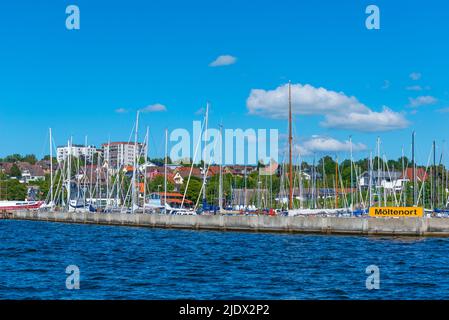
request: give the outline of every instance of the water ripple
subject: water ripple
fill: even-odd
[[[155,229],[1,220],[0,227],[2,238],[0,245],[0,299],[440,299],[448,296],[449,288],[449,238],[371,237],[273,234]],[[65,271],[68,265],[78,265],[81,273],[80,290],[66,290],[65,285],[67,275]],[[365,286],[366,268],[370,265],[377,265],[380,269],[380,290],[367,290]]]

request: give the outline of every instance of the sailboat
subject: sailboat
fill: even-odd
[[[0,201],[0,211],[21,210],[35,210],[41,208],[45,203],[45,201],[10,201],[4,200],[6,201]]]
[[[288,87],[288,92],[289,128],[289,171],[288,175],[289,181],[289,194],[287,216],[298,216],[321,215],[334,215],[347,214],[351,212],[351,208],[337,208],[337,198],[338,194],[336,191],[336,204],[335,208],[331,209],[315,208],[294,208],[293,203],[293,166],[292,143],[293,139],[292,130],[292,110],[291,87],[291,82],[289,82]],[[338,166],[336,169],[336,181],[335,190],[338,191]]]

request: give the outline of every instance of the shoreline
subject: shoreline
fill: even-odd
[[[432,218],[428,217],[418,218],[405,218],[339,217],[297,216],[293,217],[275,216],[237,216],[215,215],[176,215],[100,213],[46,212],[24,211],[1,213],[1,219],[41,221],[67,223],[125,226],[201,230],[260,232],[285,233],[304,233],[346,235],[408,236],[419,237],[426,236],[430,237],[434,236],[449,237],[449,218]]]

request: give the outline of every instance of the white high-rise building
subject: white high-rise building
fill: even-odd
[[[131,166],[134,164],[135,146],[134,142],[111,142],[102,144],[104,156],[104,160],[109,160],[110,165],[113,167]],[[137,155],[144,156],[146,155],[143,149],[144,145],[138,142],[137,147]]]
[[[94,146],[74,145],[70,146],[61,146],[57,147],[57,161],[59,162],[64,161],[68,156],[70,152],[70,156],[76,157],[87,158],[88,161],[92,161],[93,157],[98,153],[102,151]]]

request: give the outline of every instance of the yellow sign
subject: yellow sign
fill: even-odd
[[[423,208],[421,207],[371,207],[369,210],[369,216],[374,217],[422,217],[423,215]]]

